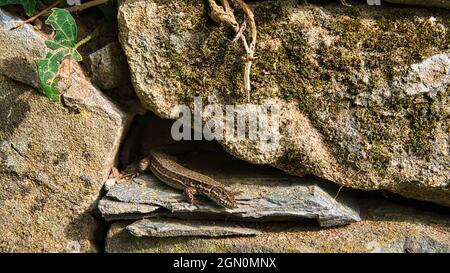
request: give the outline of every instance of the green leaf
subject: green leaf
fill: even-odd
[[[77,50],[77,28],[75,20],[67,10],[57,8],[53,8],[51,14],[46,21],[46,23],[52,26],[56,33],[52,40],[47,40],[46,44],[51,50],[43,60],[37,60],[36,62],[38,69],[38,74],[41,86],[45,95],[51,99],[56,99],[59,94],[57,87],[57,85],[60,79],[59,72],[62,61],[67,57],[71,57],[78,62],[82,60],[82,57]]]
[[[33,16],[34,13],[36,9],[37,0],[0,0],[0,6],[10,5],[15,4],[20,4],[24,8],[26,15],[30,17]]]
[[[45,59],[36,61],[40,83],[44,93],[48,98],[53,99],[57,99],[59,94],[57,87],[56,87],[59,81],[58,73],[60,68],[60,63],[66,57],[67,52],[63,50],[59,50],[56,54],[48,53]]]
[[[70,49],[75,47],[77,39],[77,27],[76,23],[74,19],[68,11],[64,9],[53,8],[52,13],[48,18],[45,23],[51,25],[56,32],[56,34],[53,40],[47,40],[46,43],[48,47],[55,50],[62,47]]]

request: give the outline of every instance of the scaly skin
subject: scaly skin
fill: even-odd
[[[175,159],[163,151],[156,149],[150,152],[149,156],[141,160],[139,164],[139,172],[144,172],[150,169],[161,181],[174,188],[184,190],[188,202],[192,204],[196,204],[195,199],[195,195],[201,195],[205,196],[217,204],[226,208],[233,208],[238,207],[234,197],[237,194],[228,190],[218,182],[210,177],[188,169],[176,162]]]

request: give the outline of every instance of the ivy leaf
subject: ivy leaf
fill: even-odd
[[[50,49],[57,50],[61,48],[68,50],[77,50],[75,49],[77,38],[77,27],[76,23],[74,19],[68,11],[64,9],[53,8],[52,13],[48,18],[45,23],[51,25],[56,32],[53,40],[47,40],[46,44]]]
[[[57,99],[59,95],[59,91],[56,87],[60,79],[58,75],[61,63],[67,54],[62,50],[53,55],[50,51],[47,55],[45,59],[36,61],[40,83],[44,93],[48,98],[53,99]]]
[[[66,57],[70,57],[74,60],[78,62],[82,60],[82,57],[77,50],[77,27],[75,21],[71,15],[67,10],[57,8],[53,8],[51,14],[46,21],[46,23],[52,26],[56,33],[52,40],[47,40],[46,45],[52,50],[46,55],[45,59],[36,61],[40,84],[45,95],[51,99],[55,99],[58,98],[59,92],[57,88],[57,85],[60,79],[59,72],[62,62]]]
[[[10,5],[14,4],[18,4],[22,5],[22,6],[25,11],[26,15],[30,17],[33,16],[34,13],[36,9],[37,0],[0,0],[0,6]]]

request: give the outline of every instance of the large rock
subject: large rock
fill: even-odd
[[[30,64],[35,57],[44,55],[45,48],[40,46],[44,40],[27,26],[15,30],[10,38],[4,31],[4,14],[0,9],[0,35],[6,35],[11,43],[0,47],[0,57],[2,67],[0,73],[0,216],[2,220],[0,244],[0,252],[58,252],[73,251],[78,252],[95,251],[99,227],[97,222],[91,215],[91,211],[95,206],[102,186],[108,175],[124,131],[132,117],[119,108],[90,83],[77,64],[73,64],[73,72],[70,86],[66,86],[62,101],[51,101],[34,88],[14,81],[18,80],[34,86],[35,68]],[[22,74],[7,69],[19,68],[23,60],[24,65]],[[14,80],[1,75],[13,76]],[[6,41],[2,38],[0,43]]]
[[[256,230],[239,226],[241,225],[227,222],[199,221],[190,221],[170,219],[143,219],[133,223],[127,227],[127,230],[136,237],[213,237],[240,236],[250,236],[258,234],[260,233]]]
[[[225,139],[220,141],[231,154],[253,163],[272,165],[294,175],[314,174],[347,187],[369,190],[384,189],[409,197],[450,206],[450,180],[448,122],[448,105],[450,60],[448,50],[448,30],[449,14],[445,10],[354,4],[351,8],[334,3],[322,6],[308,5],[293,0],[250,3],[255,15],[258,32],[257,55],[251,74],[252,87],[251,102],[256,104],[269,103],[280,106],[279,146],[269,146],[259,141],[234,141]],[[220,106],[246,103],[246,97],[243,91],[242,58],[244,54],[241,45],[232,42],[234,35],[230,29],[218,25],[208,18],[204,1],[147,1],[125,0],[120,2],[119,13],[120,40],[127,56],[135,89],[144,105],[162,117],[174,119],[179,116],[171,111],[174,106],[187,103],[193,109],[193,96],[201,96],[204,105],[214,103]]]
[[[102,214],[106,219],[140,219],[144,217],[173,217],[185,219],[223,219],[243,221],[301,221],[306,218],[317,220],[321,226],[329,226],[344,225],[360,220],[359,208],[352,193],[345,191],[339,192],[338,187],[327,181],[313,177],[300,178],[284,174],[280,171],[262,166],[253,166],[249,164],[215,152],[197,151],[179,156],[179,160],[187,167],[214,178],[233,192],[237,192],[236,199],[238,206],[234,208],[223,208],[206,199],[200,200],[199,204],[193,205],[188,203],[183,192],[168,186],[151,174],[142,175],[130,181],[117,183],[109,188],[99,207]],[[153,209],[158,205],[160,209]]]
[[[10,78],[30,85],[34,87],[39,87],[39,82],[36,70],[35,60],[42,59],[46,56],[47,48],[45,44],[45,37],[35,32],[32,26],[27,24],[17,29],[11,30],[12,27],[23,20],[23,19],[12,15],[0,8],[0,74],[6,75]]]
[[[231,253],[252,252],[256,253],[267,252],[342,252],[427,253],[450,253],[450,219],[448,215],[429,212],[397,205],[382,200],[364,199],[360,202],[365,204],[362,211],[364,216],[363,221],[346,226],[328,229],[318,228],[307,224],[303,225],[298,223],[278,223],[274,225],[268,225],[257,223],[247,223],[242,227],[247,227],[261,231],[261,234],[251,237],[208,238],[196,237],[149,238],[133,236],[127,229],[129,222],[117,222],[112,225],[106,241],[106,252],[138,252],[155,253],[175,252],[179,253],[194,252],[227,252]]]
[[[450,9],[450,1],[448,0],[429,0],[425,1],[419,0],[385,0],[386,2],[398,4],[413,5],[415,5],[427,7],[434,7],[445,8]]]
[[[87,65],[89,69],[93,83],[105,90],[116,88],[125,85],[129,80],[129,73],[128,68],[124,54],[118,43],[113,42],[90,54],[84,61]]]

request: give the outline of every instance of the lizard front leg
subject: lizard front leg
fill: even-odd
[[[120,178],[131,180],[137,177],[141,174],[149,170],[150,168],[150,157],[148,156],[140,160],[138,164],[134,163],[121,173]]]
[[[191,187],[186,187],[184,191],[186,198],[189,203],[198,207],[198,204],[195,199],[195,195],[198,193],[196,189]]]

